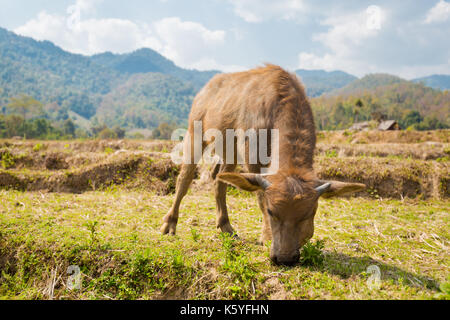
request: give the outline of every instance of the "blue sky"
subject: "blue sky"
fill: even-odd
[[[127,0],[0,0],[0,26],[20,34],[40,40],[49,40],[68,51],[88,55],[108,51],[119,53],[130,52],[142,47],[149,47],[156,50],[182,67],[204,70],[217,69],[224,71],[238,71],[271,62],[292,70],[299,68],[310,69],[341,70],[360,76],[370,73],[383,72],[399,75],[408,79],[433,74],[450,74],[450,3],[443,0],[421,1],[380,1],[348,0],[344,1],[306,0]]]

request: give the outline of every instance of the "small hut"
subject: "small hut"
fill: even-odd
[[[383,131],[400,130],[402,130],[397,122],[398,121],[392,120],[389,120],[381,122],[378,128],[378,130]]]

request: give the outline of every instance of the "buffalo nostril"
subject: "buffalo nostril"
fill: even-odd
[[[281,265],[291,266],[294,265],[299,262],[300,255],[296,255],[288,258],[279,258],[281,257],[276,258],[276,264]]]

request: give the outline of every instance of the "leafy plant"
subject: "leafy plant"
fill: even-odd
[[[8,150],[1,155],[1,162],[0,160],[1,165],[4,169],[8,169],[14,166],[15,164],[15,158]]]
[[[324,241],[318,239],[315,243],[311,242],[306,243],[303,247],[301,252],[300,259],[300,263],[303,265],[316,266],[320,266],[323,264],[324,258],[322,250],[324,249]]]
[[[44,145],[41,143],[37,143],[33,148],[33,150],[34,152],[38,152],[44,149]]]
[[[231,235],[227,233],[223,233],[219,236],[222,242],[223,256],[221,263],[222,270],[229,273],[233,280],[234,285],[228,287],[228,288],[233,299],[238,299],[247,298],[250,294],[250,288],[256,275],[256,272],[251,265],[246,255],[242,252],[239,253],[234,250],[236,243],[236,239]]]

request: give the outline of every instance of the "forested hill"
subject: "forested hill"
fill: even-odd
[[[119,55],[108,53],[101,54],[90,57],[66,52],[48,41],[36,41],[30,38],[19,36],[0,27],[0,106],[6,106],[11,98],[24,94],[34,97],[45,105],[51,105],[50,112],[46,115],[53,120],[66,120],[72,111],[84,118],[93,120],[106,119],[109,126],[122,125],[128,128],[138,127],[143,124],[156,123],[165,119],[177,120],[186,117],[186,105],[190,105],[194,95],[217,71],[202,72],[194,70],[187,70],[180,68],[151,49],[142,49],[129,54]],[[153,117],[152,121],[133,117],[133,121],[120,118],[112,118],[104,100],[111,101],[111,96],[117,96],[130,81],[141,89],[128,90],[126,96],[120,96],[121,108],[128,108],[133,101],[140,101],[138,105],[133,105],[133,111],[137,114],[148,114],[150,110]],[[110,108],[117,108],[118,101],[114,101]],[[138,77],[133,76],[138,73],[142,75]],[[158,84],[152,87],[148,83]],[[172,104],[170,108],[166,107],[168,103]]]
[[[8,99],[23,93],[31,96],[45,103],[52,102],[64,103],[69,98],[75,96],[87,96],[92,102],[101,95],[107,93],[124,79],[120,74],[110,69],[92,62],[90,58],[66,52],[47,41],[40,42],[29,38],[19,36],[0,28],[0,87],[4,89],[0,99],[2,105],[8,102]],[[95,113],[95,111],[88,111],[86,115]]]
[[[316,98],[312,99],[312,103],[317,123],[320,129],[347,129],[355,122],[388,119],[397,120],[404,129],[411,127],[424,130],[446,128],[450,127],[450,91],[437,90],[426,86],[422,83],[416,83],[402,79],[398,77],[386,74],[372,74],[355,81],[342,88]]]
[[[115,70],[123,74],[129,75],[139,73],[161,73],[173,76],[185,81],[191,82],[198,91],[200,89],[216,74],[220,71],[206,71],[188,70],[178,67],[172,62],[153,50],[145,48],[128,54],[118,55],[120,54],[105,53],[92,56],[91,60],[96,63]]]
[[[351,82],[346,85],[329,92],[326,94],[331,96],[340,95],[345,95],[359,93],[363,92],[367,90],[372,90],[379,87],[393,85],[391,84],[405,83],[409,82],[399,77],[388,74],[383,74],[371,74],[367,75],[360,79],[357,79]]]

